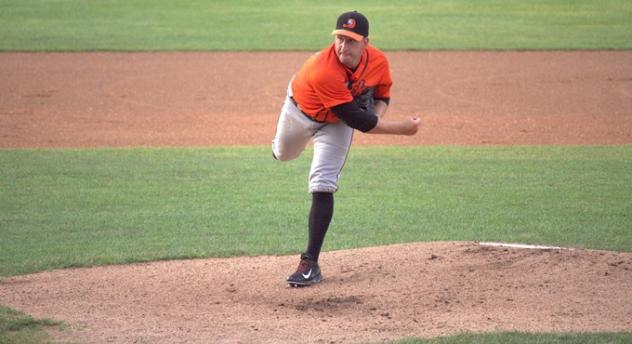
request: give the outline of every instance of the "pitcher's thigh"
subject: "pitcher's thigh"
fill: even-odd
[[[275,158],[282,161],[287,161],[297,158],[303,152],[314,132],[313,122],[306,118],[293,104],[286,100],[280,114],[277,125],[275,137],[272,143],[272,151]]]
[[[309,180],[309,192],[337,192],[339,176],[346,161],[352,140],[353,129],[342,123],[328,125],[320,129],[314,136],[314,154],[310,171]]]

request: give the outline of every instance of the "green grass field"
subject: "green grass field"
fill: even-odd
[[[479,49],[632,49],[632,2],[625,0],[587,0],[509,1],[479,0],[415,1],[407,0],[387,1],[347,1],[342,5],[336,1],[265,1],[265,7],[259,1],[214,1],[116,0],[102,1],[0,0],[0,51],[50,51],[121,50],[126,51],[175,50],[316,50],[332,40],[329,36],[339,12],[355,9],[365,13],[371,22],[371,38],[376,45],[386,50]]]
[[[66,267],[196,257],[273,254],[294,254],[304,248],[309,197],[304,182],[309,167],[311,150],[294,162],[278,163],[271,158],[268,147],[220,147],[216,148],[169,148],[0,150],[0,184],[3,197],[0,201],[0,277]],[[329,250],[407,242],[446,240],[493,240],[632,251],[632,173],[632,146],[526,146],[522,147],[354,147],[342,175],[342,188],[336,196],[337,212],[324,249]],[[601,336],[573,336],[516,334],[498,334],[491,336],[451,337],[435,343],[469,343],[473,337],[480,343],[574,343],[577,337],[594,344]],[[46,327],[27,317],[21,317],[15,326],[25,323],[24,330],[39,338]],[[609,334],[617,344],[631,338],[628,334]],[[0,325],[9,326],[8,321],[0,316]]]
[[[271,158],[268,147],[195,149],[159,148],[81,150],[0,150],[0,183],[4,197],[0,201],[3,240],[0,244],[0,274],[4,276],[72,266],[193,257],[296,253],[304,248],[306,217],[311,199],[306,189],[305,177],[309,169],[310,151],[296,161],[282,164]],[[494,240],[632,251],[632,173],[632,147],[535,147],[355,147],[341,177],[342,187],[336,195],[336,214],[324,249],[330,250],[404,242],[459,240]]]
[[[448,337],[443,337],[423,340],[421,339],[410,339],[394,342],[394,344],[626,344],[632,342],[632,333],[595,333],[573,334],[542,334],[511,332],[505,332],[493,334],[464,334]]]
[[[35,319],[30,316],[10,309],[6,307],[0,306],[0,344],[33,344],[48,343],[48,339],[47,329],[62,329],[65,327],[62,323],[48,319]]]
[[[173,148],[0,150],[0,277],[66,267],[194,257],[297,253],[305,244],[305,215],[310,204],[305,183],[309,154],[294,162],[281,164],[272,161],[267,147],[223,147],[215,148]],[[298,1],[224,1],[166,1],[0,0],[0,51],[152,51],[315,50],[331,42],[329,34],[340,11],[359,9],[371,19],[371,42],[384,50],[469,50],[632,49],[632,4],[629,0],[583,1],[377,1],[318,2]],[[632,251],[632,145],[622,146],[442,147],[355,147],[342,177],[342,187],[336,197],[336,215],[324,249],[330,250],[404,242],[446,240],[497,240],[627,251]],[[400,343],[630,343],[632,333],[558,334],[499,333],[495,334],[469,334],[425,340],[411,339]],[[48,319],[39,320],[0,306],[0,343],[46,343],[46,329],[62,326]],[[369,180],[369,189],[359,181]],[[370,227],[373,235],[362,235]]]

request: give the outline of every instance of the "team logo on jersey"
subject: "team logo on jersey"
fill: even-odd
[[[346,28],[351,29],[355,28],[356,24],[356,23],[355,19],[351,18],[349,18],[344,25],[343,23],[343,28]]]
[[[365,80],[361,79],[348,85],[353,97],[356,97],[362,94],[365,90],[366,89],[365,84]]]

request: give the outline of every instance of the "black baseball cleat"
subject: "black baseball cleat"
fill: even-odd
[[[287,281],[290,287],[302,287],[307,286],[321,282],[322,278],[321,272],[317,262],[313,260],[310,256],[306,254],[302,254],[301,259],[296,272],[288,277]]]

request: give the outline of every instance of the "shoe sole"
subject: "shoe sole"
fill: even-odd
[[[317,277],[319,278],[315,278],[309,281],[303,282],[289,282],[288,280],[288,285],[293,288],[299,288],[308,286],[322,282],[321,281],[321,277]]]

